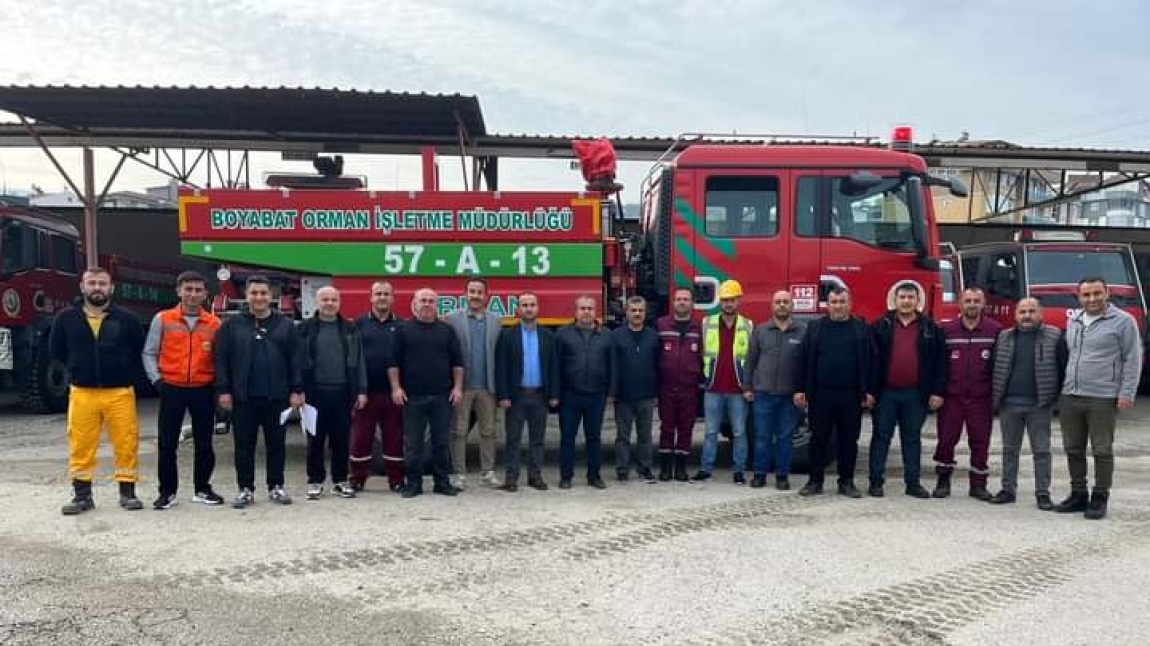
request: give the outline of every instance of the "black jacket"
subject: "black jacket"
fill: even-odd
[[[613,397],[616,391],[613,347],[609,330],[599,327],[592,330],[586,339],[578,327],[573,324],[561,328],[554,334],[553,355],[549,385],[551,399],[559,399],[564,391],[586,394],[605,394]]]
[[[381,321],[370,313],[357,318],[356,324],[359,329],[362,343],[362,354],[367,370],[368,391],[376,393],[390,393],[390,386],[388,375],[388,367],[392,362],[396,334],[404,322],[393,314],[385,321]]]
[[[919,370],[918,389],[924,403],[933,395],[941,397],[945,395],[948,374],[945,336],[939,326],[928,317],[920,314],[918,319],[919,325],[918,348]],[[872,393],[877,397],[885,388],[888,376],[893,345],[894,329],[896,313],[891,311],[872,324],[872,332],[877,353],[876,358],[875,383]]]
[[[523,375],[523,352],[522,331],[522,324],[502,329],[496,344],[495,353],[495,393],[497,400],[515,400]],[[548,393],[551,373],[553,335],[551,330],[541,326],[536,326],[539,351],[541,387],[544,393]]]
[[[127,387],[137,383],[142,372],[141,358],[145,337],[143,326],[131,312],[112,304],[108,309],[101,326],[98,338],[94,337],[82,307],[71,307],[60,312],[53,322],[49,340],[51,357],[67,365],[70,372],[70,384],[82,387]]]
[[[256,318],[246,311],[226,319],[217,333],[214,356],[216,372],[216,388],[219,394],[230,394],[238,401],[246,401],[253,346],[256,341],[257,325]],[[267,344],[269,367],[269,398],[273,400],[286,400],[291,393],[303,393],[301,345],[294,322],[273,311],[269,317],[265,319],[259,333]]]
[[[616,396],[618,400],[631,402],[658,398],[660,366],[662,347],[658,333],[652,327],[645,327],[640,331],[638,341],[628,327],[624,326],[612,331],[612,338],[616,375]]]
[[[802,345],[802,358],[797,364],[795,382],[800,390],[812,398],[819,391],[818,376],[818,339],[823,327],[829,319],[826,315],[808,322]],[[857,370],[856,380],[860,402],[868,394],[873,394],[875,353],[872,337],[866,322],[862,318],[852,317],[851,320],[855,333],[856,364]]]
[[[341,328],[340,340],[342,353],[345,358],[345,377],[351,394],[367,394],[367,381],[366,368],[363,361],[360,329],[354,322],[339,316],[337,320]],[[314,377],[315,357],[320,350],[316,344],[320,321],[317,315],[300,324],[299,331],[301,346],[302,374],[305,390],[315,386]]]

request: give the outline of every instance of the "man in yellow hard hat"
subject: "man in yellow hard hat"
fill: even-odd
[[[702,328],[703,353],[704,414],[706,426],[706,433],[699,471],[693,479],[698,482],[710,479],[716,456],[718,436],[724,417],[729,420],[732,431],[733,453],[733,479],[735,484],[746,484],[744,470],[747,452],[745,433],[746,403],[743,384],[749,384],[749,376],[744,371],[753,328],[753,321],[738,314],[740,300],[743,294],[742,286],[736,280],[727,280],[720,285],[718,290],[721,312],[704,319]]]

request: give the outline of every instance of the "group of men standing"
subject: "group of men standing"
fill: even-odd
[[[975,287],[963,291],[961,317],[941,327],[920,313],[922,292],[911,282],[895,287],[893,309],[871,325],[851,315],[850,292],[839,287],[828,294],[828,314],[807,323],[794,319],[790,293],[772,294],[772,318],[756,326],[739,312],[743,288],[734,280],[719,285],[720,312],[696,321],[691,289],[673,291],[672,312],[648,326],[647,302],[637,295],[626,300],[626,325],[610,331],[597,323],[596,301],[588,295],[576,298],[574,322],[553,332],[539,324],[539,299],[532,291],[518,294],[517,324],[507,327],[487,310],[488,286],[480,277],[466,282],[467,306],[440,320],[436,293],[425,288],[413,294],[413,319],[402,321],[392,312],[393,288],[384,280],[371,286],[371,311],[352,321],[340,314],[340,291],[328,286],[317,291],[317,314],[299,326],[272,309],[270,280],[257,275],[247,279],[245,311],[222,321],[202,307],[208,291],[202,275],[187,271],[176,280],[179,304],[156,315],[146,335],[134,316],[111,303],[114,287],[106,270],[84,271],[81,283],[83,303],[58,315],[50,338],[52,355],[71,369],[72,389],[68,418],[73,498],[61,511],[74,515],[94,508],[91,485],[99,436],[105,423],[112,439],[122,508],[143,508],[136,495],[138,434],[133,386],[137,356],[160,396],[157,510],[177,505],[176,453],[185,413],[191,417],[194,442],[194,501],[213,506],[225,502],[213,489],[213,423],[219,409],[232,415],[238,509],[255,503],[255,449],[261,429],[265,438],[267,495],[272,502],[291,504],[284,477],[285,416],[303,416],[307,437],[307,499],[321,498],[330,474],[333,494],[351,499],[366,486],[378,430],[388,488],[410,499],[423,493],[424,466],[429,462],[435,493],[455,497],[465,486],[467,437],[474,420],[479,436],[481,481],[511,493],[519,490],[524,426],[528,430],[527,485],[548,490],[542,471],[545,425],[550,412],[557,409],[560,429],[560,489],[572,488],[576,439],[582,429],[586,446],[586,484],[602,490],[601,432],[606,406],[614,405],[616,480],[685,481],[701,387],[706,433],[696,482],[712,479],[721,427],[731,427],[733,482],[746,484],[748,405],[755,431],[752,487],[764,487],[771,472],[777,489],[789,489],[792,434],[804,409],[812,430],[810,477],[800,495],[822,494],[825,467],[836,461],[839,494],[858,499],[854,478],[863,411],[872,411],[868,494],[883,496],[889,447],[898,428],[907,496],[948,498],[957,444],[965,430],[971,453],[969,496],[998,504],[1016,502],[1019,451],[1026,433],[1035,459],[1035,493],[1038,507],[1102,518],[1106,512],[1113,469],[1112,443],[1117,409],[1132,407],[1141,367],[1141,341],[1132,318],[1109,303],[1106,283],[1089,277],[1078,285],[1082,309],[1069,320],[1066,334],[1042,322],[1041,306],[1030,297],[1017,303],[1015,326],[1005,330],[984,314],[984,295]],[[1073,493],[1057,507],[1050,498],[1050,420],[1059,402]],[[932,493],[921,485],[921,432],[929,411],[938,411],[937,482]],[[988,456],[994,412],[1000,413],[1004,458],[1001,491],[990,494]],[[495,422],[497,409],[503,410],[507,465],[501,484],[496,474]],[[1093,447],[1096,472],[1093,494],[1087,488],[1086,441]],[[658,473],[652,427],[659,410]]]

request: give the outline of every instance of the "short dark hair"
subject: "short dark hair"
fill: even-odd
[[[1081,279],[1078,283],[1078,288],[1081,288],[1084,284],[1097,282],[1102,284],[1105,289],[1108,289],[1108,285],[1104,278],[1097,276],[1092,276]]]
[[[206,280],[203,275],[196,271],[192,270],[182,271],[177,277],[176,282],[177,288],[188,282],[197,282],[206,284]]]
[[[271,281],[267,276],[260,274],[256,274],[247,278],[245,285],[245,293],[253,285],[261,284],[267,286],[270,291]]]
[[[828,296],[828,300],[830,295],[844,295],[849,298],[851,294],[850,290],[846,287],[842,285],[834,285],[830,290]]]
[[[628,298],[626,302],[627,306],[641,306],[645,308],[647,305],[647,301],[643,296],[639,295],[635,295]]]
[[[105,275],[111,277],[110,272],[106,269],[102,267],[98,266],[90,266],[83,271],[81,275],[81,280],[86,275]]]
[[[466,279],[465,285],[465,291],[468,286],[473,283],[478,283],[482,285],[485,291],[489,291],[488,284],[485,278],[477,276],[471,276]]]
[[[517,294],[516,299],[521,301],[523,297],[528,296],[534,297],[538,301],[538,297],[537,293],[531,290],[524,290]]]
[[[904,281],[897,284],[894,290],[896,294],[902,292],[914,292],[917,297],[922,297],[921,291],[917,285],[910,281]]]
[[[695,296],[693,288],[689,286],[679,286],[674,289],[673,294],[677,294],[679,291],[686,292],[690,295],[693,301]]]

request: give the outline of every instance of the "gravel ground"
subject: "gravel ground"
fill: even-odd
[[[4,547],[0,561],[0,644],[251,644],[255,643],[540,644],[696,643],[701,644],[1145,644],[1150,623],[1150,422],[1149,399],[1120,422],[1116,483],[1110,516],[1100,523],[1034,509],[1029,455],[1024,455],[1019,504],[996,508],[967,498],[963,473],[950,500],[917,500],[901,495],[894,449],[886,498],[857,500],[734,486],[722,469],[710,484],[615,484],[600,493],[577,483],[572,491],[502,493],[473,483],[461,497],[402,500],[374,478],[359,499],[303,501],[303,441],[293,434],[288,445],[288,485],[297,502],[286,508],[262,499],[245,511],[193,505],[190,497],[191,445],[181,446],[182,505],[169,511],[124,512],[117,507],[108,447],[102,448],[95,512],[64,518],[58,511],[69,495],[63,418],[0,410],[0,534]],[[148,504],[155,495],[155,401],[141,403],[141,496]],[[235,490],[230,436],[217,436],[217,490],[230,497]],[[1064,455],[1055,449],[1055,498],[1068,490]],[[934,421],[928,421],[923,463],[929,473]],[[557,485],[557,464],[550,463],[544,477]],[[996,435],[991,464],[997,477],[999,461]],[[609,457],[603,474],[614,476]],[[609,420],[603,437],[615,436]]]

